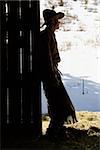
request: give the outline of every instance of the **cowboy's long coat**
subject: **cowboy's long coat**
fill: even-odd
[[[57,79],[55,79],[55,74],[57,70],[56,71],[59,61],[60,63],[60,58],[57,46],[57,43],[54,32],[53,32],[48,28],[47,28],[41,32],[40,35],[40,66],[42,66],[41,74],[42,79],[48,80],[52,80],[50,81],[52,82]]]
[[[40,36],[40,55],[39,53],[40,65],[39,65],[41,80],[42,80],[45,93],[46,97],[47,97],[49,109],[49,113],[50,117],[56,120],[62,120],[66,121],[68,116],[71,115],[73,119],[73,122],[77,121],[76,120],[75,110],[73,105],[61,80],[61,77],[57,67],[59,62],[60,62],[60,58],[57,46],[57,42],[55,36],[55,34],[48,28],[44,29],[46,30],[41,31]]]

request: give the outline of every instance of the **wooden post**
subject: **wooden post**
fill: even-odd
[[[1,58],[0,60],[1,66],[0,65],[1,75],[1,79],[0,77],[1,81],[0,79],[1,87],[1,107],[2,105],[0,112],[1,110],[1,120],[2,134],[4,134],[4,130],[3,130],[5,127],[7,123],[7,66],[6,51],[6,21],[5,6],[5,2],[1,1],[0,2],[0,11],[1,15],[0,17],[1,27],[0,40],[1,44],[0,42],[1,54],[0,52],[1,56],[0,54]]]
[[[34,126],[37,130],[36,129],[36,134],[41,135],[42,133],[42,127],[41,112],[41,83],[39,79],[39,70],[38,66],[39,62],[39,42],[40,26],[40,14],[39,9],[40,11],[39,5],[39,1],[38,1],[33,2],[32,0],[32,67],[33,83],[33,90],[35,90],[35,92],[33,92],[33,116]]]
[[[39,5],[39,1],[30,1],[30,7],[29,5],[29,1],[12,1],[8,0],[7,2],[8,6],[8,19],[6,19],[5,6],[6,1],[0,1],[1,15],[1,28],[2,26],[1,34],[2,38],[1,43],[1,50],[2,48],[1,55],[2,55],[1,60],[1,64],[2,80],[1,85],[2,89],[1,98],[2,98],[1,103],[2,107],[1,108],[2,113],[1,114],[1,123],[4,130],[5,131],[7,131],[7,134],[8,140],[10,135],[16,136],[16,132],[18,136],[22,135],[22,137],[24,132],[27,137],[27,132],[29,136],[38,136],[42,134],[42,130],[41,109],[41,83],[39,79],[38,63],[39,61],[38,57],[39,43],[39,30],[40,26]],[[8,124],[7,121],[7,92],[9,96],[8,99],[9,113]],[[22,71],[20,71],[20,67],[21,63],[20,56],[22,57]],[[6,42],[6,36],[8,33],[8,42]],[[21,15],[19,15],[19,10],[21,7]],[[21,38],[20,34],[21,32],[22,36]],[[31,60],[31,56],[32,58],[32,63]]]
[[[19,80],[19,75],[20,77],[19,70],[20,66],[19,65],[19,55],[17,43],[18,34],[19,34],[18,24],[18,20],[19,14],[18,13],[19,1],[9,1],[8,10],[9,11],[8,16],[8,80],[9,96],[9,124],[14,127],[19,125],[21,121],[21,89],[18,84]]]
[[[1,73],[0,71],[1,75],[0,82],[1,87],[0,90],[1,88],[0,101],[1,105],[0,110],[0,116],[1,116],[0,120],[1,136],[2,137],[1,140],[1,148],[4,147],[5,143],[4,145],[5,137],[5,130],[7,123],[7,62],[6,47],[6,15],[5,10],[6,12],[5,3],[4,1],[0,1],[0,26],[1,24],[0,28],[1,26],[0,31],[0,51],[1,49],[0,53],[1,51],[0,56],[0,65],[1,63],[0,69]]]
[[[31,17],[29,15],[29,1],[22,1],[21,4],[22,13],[22,17],[21,20],[22,18],[23,36],[23,40],[24,44],[23,48],[22,52],[23,50],[23,54],[22,61],[23,59],[22,68],[22,78],[23,82],[22,93],[22,108],[23,116],[22,114],[23,119],[23,123],[29,125],[31,121],[31,106],[30,93],[31,95],[30,91],[31,90],[30,87],[31,82],[30,84],[31,79],[30,74],[30,35],[29,20],[28,20],[29,18],[27,17]]]

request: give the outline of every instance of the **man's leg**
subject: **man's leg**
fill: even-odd
[[[63,137],[66,137],[66,127],[64,125],[64,114],[62,110],[63,109],[60,101],[61,101],[61,98],[59,96],[58,92],[59,92],[57,88],[51,88],[49,87],[48,89],[48,84],[46,87],[46,85],[44,86],[45,94],[47,99],[48,105],[48,113],[50,117],[50,123],[47,129],[46,134],[47,137],[52,140],[59,139]]]

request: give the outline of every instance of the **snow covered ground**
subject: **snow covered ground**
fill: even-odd
[[[96,4],[88,2],[88,3],[84,8],[82,3],[81,5],[81,1],[76,1],[68,0],[70,1],[65,0],[64,2],[64,6],[62,7],[58,6],[57,5],[55,10],[59,11],[63,11],[66,15],[64,20],[64,24],[61,27],[59,31],[56,31],[56,36],[58,43],[59,52],[60,52],[61,61],[59,65],[59,69],[62,73],[62,80],[71,99],[77,111],[100,111],[100,33],[100,13],[99,9],[100,3]],[[47,111],[47,106],[46,99],[44,95],[43,88],[42,90],[42,113],[46,113]],[[49,8],[48,4],[47,6],[47,1],[41,0],[41,11],[47,7]],[[96,1],[92,0],[91,2],[95,2]],[[45,2],[43,4],[42,1],[43,1]],[[51,1],[54,2],[53,0]]]
[[[96,53],[94,48],[94,50],[92,49],[89,50],[83,49],[80,50],[64,51],[60,52],[61,60],[62,60],[60,64],[59,65],[59,69],[62,73],[62,79],[68,93],[76,109],[76,110],[81,111],[79,110],[90,111],[100,111],[100,69],[99,71],[100,65],[100,59],[98,59]],[[46,98],[45,98],[43,90],[42,91],[42,107],[43,113],[48,111],[47,110]],[[98,51],[98,50],[99,49],[95,50]]]

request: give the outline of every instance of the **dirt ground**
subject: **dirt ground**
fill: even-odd
[[[78,122],[70,125],[66,124],[65,125],[68,129],[68,130],[73,136],[70,138],[66,139],[66,140],[53,143],[53,142],[42,140],[42,146],[42,148],[46,150],[47,149],[53,150],[52,149],[68,150],[66,149],[71,150],[100,150],[100,112],[85,112],[79,111],[81,112],[76,112],[77,118],[78,118]],[[48,116],[43,116],[43,133],[45,134],[46,129],[48,126],[50,120]],[[41,146],[39,147],[37,148],[40,148]],[[41,141],[40,144],[41,145]]]
[[[40,137],[36,139],[27,137],[28,138],[23,137],[19,137],[19,138],[15,140],[13,137],[10,142],[10,140],[9,139],[8,148],[10,150],[16,150],[14,149],[25,150],[23,149],[28,150],[30,149],[35,150],[100,150],[100,112],[84,112],[80,111],[82,112],[76,112],[77,117],[78,121],[77,123],[69,125],[67,124],[64,125],[67,127],[68,131],[68,134],[69,132],[71,136],[68,137],[63,140],[57,139],[59,140],[54,141],[48,140],[46,136],[45,137],[45,132],[48,126],[50,119],[47,115],[43,115],[42,122],[43,135]]]

